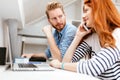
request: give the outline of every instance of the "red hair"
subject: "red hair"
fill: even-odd
[[[120,29],[120,15],[118,11],[112,1],[113,0],[84,0],[84,4],[87,5],[92,8],[92,12],[94,20],[94,25],[95,25],[94,29],[98,35],[100,40],[100,43],[102,47],[106,47],[106,45],[107,43],[107,46],[114,47],[115,47],[115,40],[113,36],[112,37],[112,33],[114,29],[119,27]]]

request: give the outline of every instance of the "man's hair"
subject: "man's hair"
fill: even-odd
[[[49,15],[48,12],[55,9],[60,8],[63,12],[64,14],[63,6],[60,2],[54,1],[53,2],[49,2],[46,7],[46,14],[48,19],[49,19]]]

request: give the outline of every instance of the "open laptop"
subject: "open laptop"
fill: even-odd
[[[48,63],[44,62],[40,62],[38,63],[34,62],[30,63],[32,62],[24,63],[14,63],[14,62],[13,58],[14,60],[11,47],[11,44],[12,46],[9,32],[9,29],[7,29],[8,35],[8,51],[10,62],[10,64],[11,70],[16,71],[54,71],[54,67],[53,69],[51,66],[50,67]],[[24,57],[23,59],[25,59]],[[21,57],[21,59],[22,59],[22,58]]]

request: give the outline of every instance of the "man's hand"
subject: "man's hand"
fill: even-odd
[[[24,54],[20,57],[29,58],[30,58],[34,55],[31,53],[29,54]]]
[[[47,37],[49,34],[52,34],[52,26],[50,25],[46,25],[48,26],[43,27],[42,31],[46,34]]]

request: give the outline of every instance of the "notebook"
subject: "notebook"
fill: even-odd
[[[49,66],[49,64],[45,62],[27,62],[27,63],[14,63],[14,60],[13,60],[14,58],[13,58],[12,49],[11,49],[11,45],[13,45],[11,44],[11,39],[10,40],[9,29],[7,29],[7,32],[8,32],[8,54],[9,54],[9,59],[10,59],[10,66],[12,71],[13,70],[13,71],[54,71],[54,68],[53,67]],[[25,59],[24,57],[23,59]],[[22,59],[22,58],[21,58]],[[23,61],[24,61],[24,60]]]

